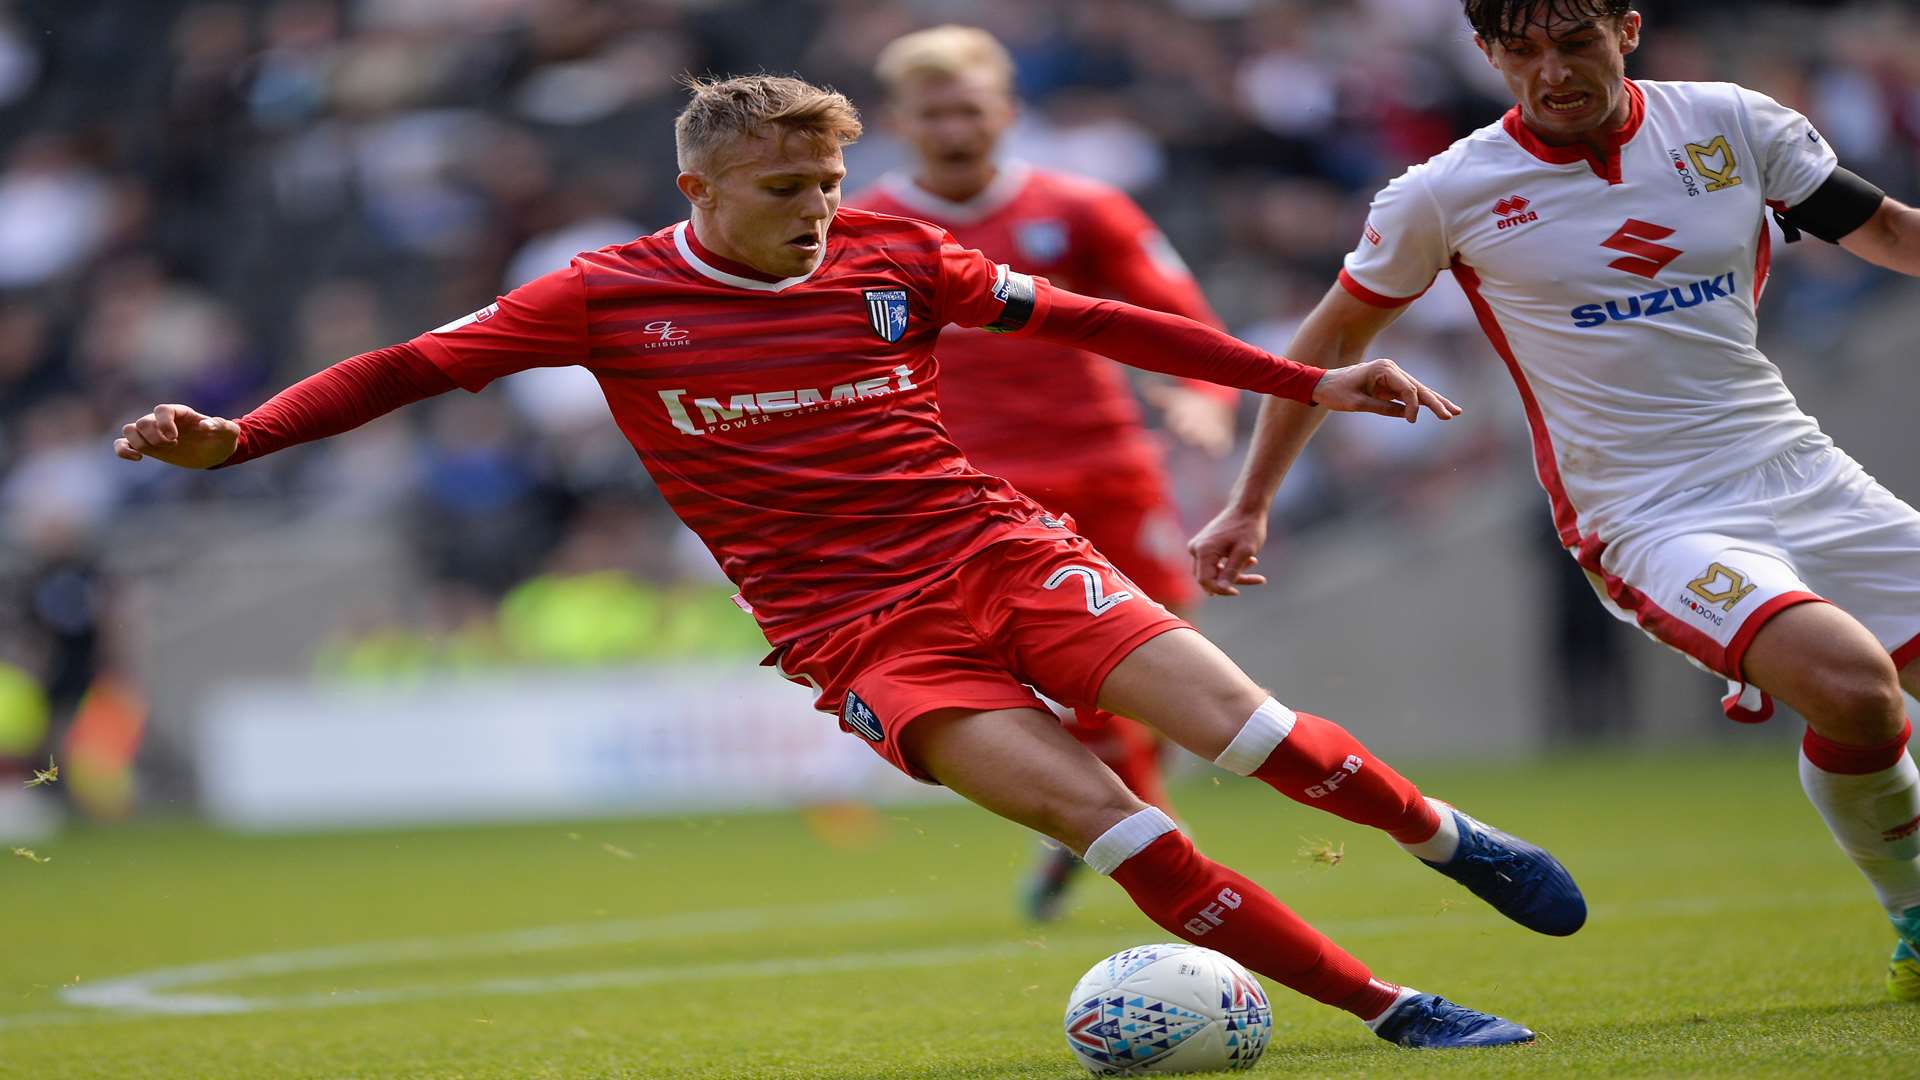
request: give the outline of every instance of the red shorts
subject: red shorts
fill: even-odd
[[[1024,707],[1047,710],[1034,688],[1065,705],[1092,705],[1107,675],[1128,653],[1153,636],[1189,625],[1149,597],[1082,537],[1064,532],[1059,539],[1016,539],[985,547],[921,593],[784,648],[776,657],[781,674],[816,690],[816,708],[839,715],[842,729],[865,739],[880,756],[916,779],[932,782],[901,755],[900,736],[910,722],[937,709],[960,708],[980,711]]]
[[[1119,569],[1157,601],[1178,608],[1201,599],[1186,546],[1186,535],[1165,487],[1164,477],[1156,471],[1124,485],[1103,483],[1048,486],[1030,491],[1017,478],[1014,485],[1034,497],[1050,510],[1071,516],[1075,531],[1087,539]]]

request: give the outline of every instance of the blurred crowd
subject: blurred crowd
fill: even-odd
[[[115,4],[0,0],[0,759],[46,754],[48,733],[111,698],[113,720],[68,737],[120,748],[141,721],[138,694],[126,676],[114,556],[153,529],[189,533],[198,509],[243,510],[264,522],[402,520],[439,600],[344,633],[315,663],[347,676],[433,662],[576,662],[648,655],[664,646],[749,652],[758,640],[743,620],[711,626],[678,613],[726,595],[706,554],[671,520],[583,372],[527,372],[482,395],[450,394],[331,444],[288,452],[229,473],[199,474],[116,462],[108,447],[120,424],[167,400],[237,416],[297,377],[460,316],[583,249],[622,241],[683,218],[670,137],[682,72],[789,71],[837,86],[867,108],[871,135],[847,156],[855,188],[903,159],[886,129],[870,61],[894,35],[943,20],[984,24],[1013,49],[1025,110],[1011,153],[1099,176],[1131,190],[1195,267],[1218,310],[1244,336],[1275,349],[1327,285],[1380,183],[1504,111],[1503,87],[1473,49],[1455,0],[1072,0],[1038,5],[1025,0],[154,0]],[[1629,67],[1637,77],[1740,80],[1811,114],[1850,167],[1911,201],[1920,170],[1920,17],[1911,4],[1685,4],[1648,0],[1645,46]],[[1469,485],[1481,463],[1515,458],[1516,423],[1344,426],[1319,442],[1280,510],[1293,530],[1381,503],[1418,515],[1394,494],[1434,476]],[[1510,399],[1464,304],[1438,287],[1382,346],[1435,382],[1495,405]],[[1860,303],[1880,280],[1826,250],[1782,261],[1772,312]],[[612,629],[555,643],[580,580],[601,597],[632,589]],[[1174,462],[1196,526],[1235,464],[1181,457]],[[1815,347],[1829,320],[1783,320]],[[693,638],[652,632],[679,619]]]

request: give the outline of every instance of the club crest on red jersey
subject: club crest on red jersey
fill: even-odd
[[[842,721],[856,733],[872,742],[880,742],[884,740],[884,733],[876,716],[870,707],[852,691],[848,691],[845,697],[841,715]]]
[[[899,341],[906,331],[909,314],[908,295],[906,289],[870,289],[863,292],[868,307],[870,325],[883,340],[890,343]]]
[[[1069,236],[1065,222],[1052,218],[1019,222],[1014,227],[1014,241],[1024,258],[1031,263],[1042,264],[1054,262],[1066,253],[1069,245]]]

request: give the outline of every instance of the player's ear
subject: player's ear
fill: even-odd
[[[1641,24],[1641,16],[1639,12],[1630,10],[1621,17],[1619,33],[1621,46],[1621,51],[1623,55],[1633,52],[1637,49]]]
[[[714,199],[714,186],[704,174],[693,172],[680,172],[676,179],[676,185],[691,204],[705,210],[711,210]]]
[[[1487,42],[1480,35],[1476,33],[1473,38],[1474,43],[1481,52],[1491,66],[1498,70],[1498,63],[1492,55],[1491,50]]]
[[[1003,115],[1003,122],[1009,126],[1018,120],[1023,110],[1021,100],[1010,87],[1004,96],[1005,108]]]

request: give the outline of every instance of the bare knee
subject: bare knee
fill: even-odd
[[[1808,673],[1800,702],[1791,702],[1804,714],[1815,731],[1837,742],[1858,745],[1880,744],[1899,736],[1905,712],[1900,679],[1889,657],[1875,652],[1842,662],[1823,664]]]
[[[1185,749],[1211,760],[1226,748],[1267,694],[1228,657],[1198,633],[1185,629],[1156,636],[1134,650],[1110,673],[1100,689],[1099,706],[1146,723]]]
[[[1103,834],[1129,817],[1148,806],[1145,802],[1123,790],[1103,800],[1087,803],[1050,803],[1042,807],[1039,831],[1066,846],[1077,855],[1084,856],[1089,846]]]

